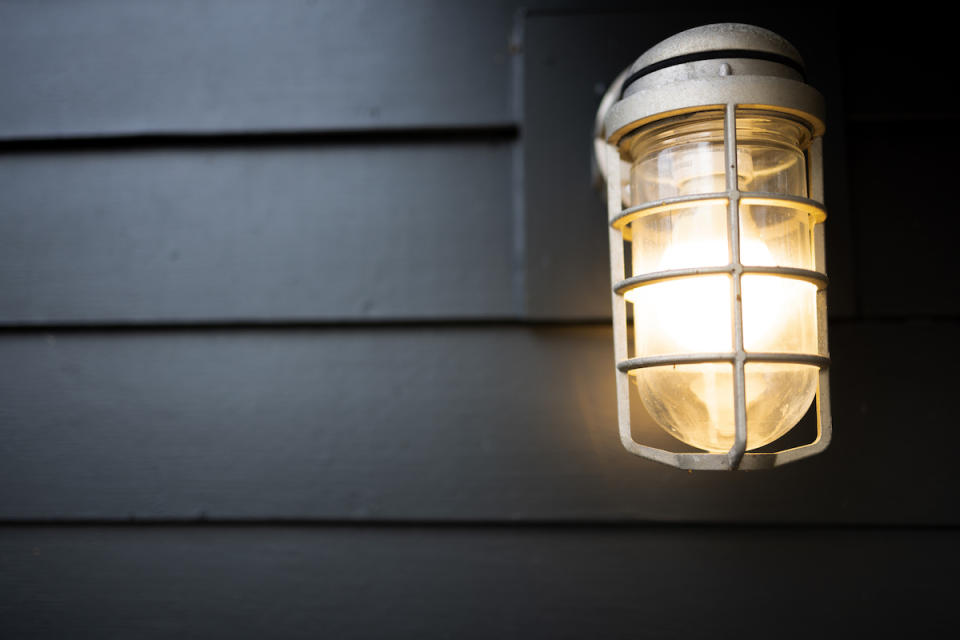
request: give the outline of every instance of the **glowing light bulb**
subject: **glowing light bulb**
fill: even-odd
[[[729,350],[731,342],[730,307],[730,281],[726,275],[681,278],[649,286],[648,290],[635,289],[626,293],[627,300],[656,310],[651,319],[658,324],[657,330],[669,335],[669,341],[685,352],[709,352]],[[803,308],[803,298],[816,294],[814,286],[806,282],[790,283],[778,278],[762,276],[756,277],[746,276],[742,287],[748,290],[744,295],[743,308],[744,322],[750,329],[751,338],[758,345],[768,343],[771,336]],[[657,270],[664,271],[684,268],[697,263],[722,264],[726,262],[727,246],[714,240],[671,245],[665,252]],[[771,252],[762,242],[749,238],[741,246],[742,261],[753,266],[776,266]],[[797,295],[796,284],[808,291],[808,296]],[[710,317],[711,322],[704,322],[704,313]]]

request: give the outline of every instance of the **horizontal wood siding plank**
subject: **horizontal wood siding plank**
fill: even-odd
[[[367,0],[352,2],[195,0],[114,2],[97,0],[90,2],[8,2],[0,6],[0,139],[163,133],[375,129],[405,127],[480,126],[513,122],[509,97],[509,38],[513,10],[509,2],[464,3],[441,0]]]
[[[937,120],[947,118],[960,118],[960,110],[952,83],[945,80],[946,66],[955,55],[956,28],[951,20],[943,20],[924,12],[862,12],[850,5],[839,8],[843,37],[838,41],[843,55],[838,61],[846,71],[845,85],[850,117],[861,122],[871,122],[882,132],[894,127],[938,127],[934,137],[947,130],[932,123]],[[882,59],[885,64],[875,64]]]
[[[0,155],[0,324],[298,320],[509,316],[513,311],[512,212],[510,206],[510,141],[502,137],[423,141],[234,144],[162,143],[151,148],[16,152]]]
[[[831,331],[834,441],[825,454],[768,473],[686,473],[634,457],[623,451],[617,436],[611,342],[608,328],[489,326],[342,329],[162,331],[10,333],[0,336],[0,425],[0,518],[22,520],[57,518],[223,518],[509,520],[644,520],[700,522],[960,523],[956,494],[960,483],[951,465],[934,461],[924,450],[951,451],[960,444],[950,403],[958,377],[932,355],[951,363],[960,357],[956,324],[835,325]],[[638,416],[637,437],[667,444],[647,417]]]
[[[55,527],[0,529],[0,622],[10,638],[79,637],[384,638],[637,638],[714,638],[733,625],[741,638],[886,637],[895,634],[947,637],[953,628],[955,601],[951,578],[960,568],[956,549],[960,536],[955,530],[837,530],[649,528],[645,529],[488,529],[256,527]]]
[[[960,235],[960,219],[955,191],[955,150],[960,141],[960,135],[951,121],[896,126],[861,123],[852,128],[853,151],[851,169],[856,196],[854,200],[858,227],[858,254],[860,258],[862,310],[865,317],[960,316],[960,271],[957,266],[957,239]],[[931,135],[931,128],[937,129],[937,135]]]

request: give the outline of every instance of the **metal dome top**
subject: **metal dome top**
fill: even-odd
[[[816,137],[825,131],[825,111],[823,96],[806,82],[804,63],[796,48],[782,37],[766,29],[741,23],[719,23],[688,29],[662,41],[645,52],[627,69],[619,75],[602,100],[596,118],[596,137],[604,143],[616,144],[627,135],[655,119],[688,113],[703,108],[716,108],[726,105],[748,105],[785,113],[806,123]]]
[[[629,73],[623,84],[623,97],[641,89],[692,77],[716,74],[721,64],[726,66],[721,75],[730,73],[731,64],[737,60],[735,72],[753,75],[774,75],[801,80],[805,77],[804,62],[797,49],[784,38],[768,30],[751,25],[735,23],[719,23],[692,28],[665,39],[642,54],[629,69]]]
[[[660,42],[641,55],[631,67],[631,73],[675,58],[711,52],[721,53],[727,50],[742,50],[768,53],[789,59],[802,68],[803,60],[796,48],[785,39],[772,31],[751,25],[736,23],[719,23],[692,28],[674,35]],[[731,57],[725,55],[715,57]]]

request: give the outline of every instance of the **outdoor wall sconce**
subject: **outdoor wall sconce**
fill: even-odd
[[[635,454],[679,468],[714,470],[769,468],[822,452],[831,436],[828,367],[822,152],[824,105],[821,94],[805,83],[803,62],[793,45],[770,31],[742,24],[714,24],[684,31],[654,46],[618,77],[604,98],[597,116],[596,160],[607,185],[619,430],[625,448]],[[637,443],[631,431],[630,380],[652,419],[678,439],[704,452],[673,452]],[[772,453],[752,452],[783,436],[805,415],[816,396],[818,433],[813,443]],[[627,304],[633,311],[633,341],[629,339]]]

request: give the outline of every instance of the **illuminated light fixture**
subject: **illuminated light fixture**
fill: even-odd
[[[607,184],[619,427],[622,442],[629,452],[679,468],[721,470],[769,468],[818,453],[827,447],[831,433],[828,368],[822,153],[824,110],[822,95],[805,83],[803,61],[793,46],[773,32],[743,24],[714,24],[684,31],[652,47],[616,79],[601,104],[597,118],[596,162]],[[631,429],[630,381],[654,422],[700,452],[675,452],[637,443]],[[800,421],[816,397],[818,434],[811,444],[769,453],[753,451],[778,439]],[[634,336],[629,338],[627,305],[632,305]]]

